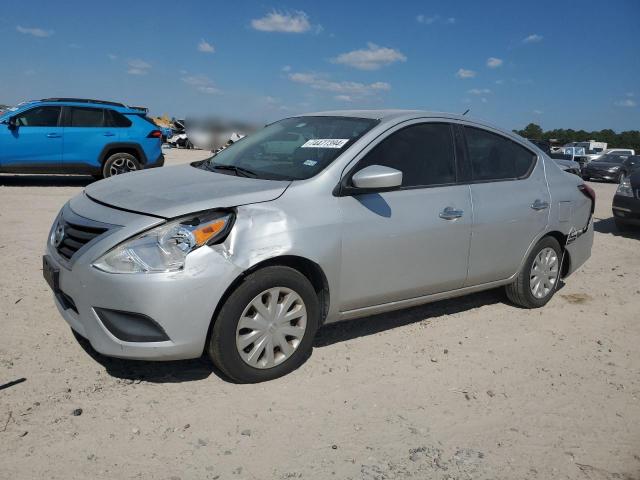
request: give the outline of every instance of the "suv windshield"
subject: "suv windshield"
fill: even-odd
[[[311,178],[325,168],[360,137],[379,122],[375,120],[360,118],[323,116],[319,117],[292,117],[272,124],[235,143],[204,162],[199,166],[216,172],[249,177],[268,179],[301,180]]]
[[[618,163],[620,164],[624,162],[628,157],[628,155],[614,154],[606,154],[594,160],[596,162]]]

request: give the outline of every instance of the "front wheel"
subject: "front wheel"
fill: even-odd
[[[515,304],[528,309],[543,307],[551,299],[557,289],[562,263],[562,253],[559,243],[553,237],[545,237],[537,243],[528,256],[523,268],[513,283],[505,287],[507,297]]]
[[[226,300],[215,319],[207,349],[209,355],[216,366],[231,379],[240,383],[256,383],[277,378],[294,370],[304,363],[312,349],[312,342],[320,321],[320,307],[317,295],[308,279],[295,269],[283,266],[273,266],[259,270],[247,276]]]

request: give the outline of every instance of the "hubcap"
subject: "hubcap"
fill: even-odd
[[[124,157],[120,157],[113,161],[110,167],[109,171],[111,176],[117,175],[137,170],[136,164],[129,158]]]
[[[559,264],[558,257],[554,249],[547,247],[540,251],[536,257],[531,268],[530,277],[530,288],[533,295],[537,298],[541,299],[546,297],[555,287],[558,278]]]
[[[307,322],[307,314],[305,305],[299,294],[292,290],[284,287],[276,287],[264,291],[255,297],[244,310],[238,322],[236,333],[236,342],[237,350],[244,362],[255,368],[264,369],[271,368],[284,362],[295,352],[304,336]]]

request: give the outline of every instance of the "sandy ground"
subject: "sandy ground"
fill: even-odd
[[[49,227],[58,209],[91,179],[76,177],[21,177],[0,175],[0,252],[3,262],[0,272],[0,385],[22,378],[27,381],[0,390],[0,478],[280,479],[299,478],[376,479],[425,478],[548,479],[640,479],[640,237],[636,234],[619,235],[612,223],[610,206],[615,184],[592,184],[598,195],[595,245],[591,259],[542,310],[526,311],[505,304],[499,290],[385,315],[326,327],[318,335],[312,356],[302,368],[285,378],[258,385],[234,385],[219,378],[206,360],[165,363],[146,363],[105,359],[82,348],[56,310],[50,292],[41,275],[41,255]],[[169,165],[202,158],[203,152],[169,150]]]

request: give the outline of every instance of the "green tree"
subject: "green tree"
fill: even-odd
[[[530,123],[522,130],[515,132],[526,138],[542,140],[543,138],[543,132],[542,128],[538,125],[534,123]]]

